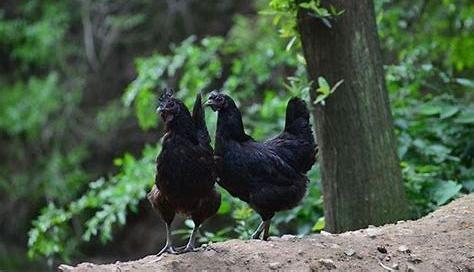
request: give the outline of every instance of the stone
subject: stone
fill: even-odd
[[[387,250],[384,246],[378,246],[377,249],[380,253],[387,254],[388,251]]]
[[[400,245],[398,249],[399,252],[404,253],[409,253],[412,251],[405,245]]]
[[[337,268],[336,267],[336,265],[335,265],[333,260],[329,259],[319,259],[319,261],[318,262],[325,267],[325,268],[329,270]]]
[[[344,251],[345,256],[346,255],[349,256],[353,256],[355,253],[355,251],[351,248],[350,248]]]
[[[273,270],[279,269],[281,266],[281,264],[277,262],[272,262],[274,263],[270,263],[269,266],[270,269]]]

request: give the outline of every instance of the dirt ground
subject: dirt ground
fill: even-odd
[[[213,244],[196,252],[179,255],[147,256],[140,260],[101,265],[82,263],[75,267],[64,265],[59,266],[60,271],[86,272],[93,271],[254,271],[422,271],[474,271],[474,193],[458,199],[417,221],[405,221],[379,227],[374,227],[335,235],[326,233],[308,236],[303,238],[287,235],[280,237],[271,237],[269,241],[252,240],[248,241],[234,240]]]

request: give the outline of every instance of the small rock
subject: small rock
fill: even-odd
[[[397,263],[395,263],[390,267],[394,270],[399,270],[399,264]]]
[[[368,228],[366,231],[368,237],[370,238],[374,238],[381,233],[380,232],[378,229],[372,228]]]
[[[71,271],[75,268],[73,266],[65,265],[66,264],[61,264],[60,266],[59,264],[58,270],[65,272],[70,271]]]
[[[345,256],[346,255],[349,256],[353,256],[355,253],[355,251],[351,248],[350,248],[344,251]]]
[[[324,236],[328,236],[333,235],[331,233],[323,230],[323,231],[320,232],[320,234]]]
[[[270,269],[273,270],[279,269],[281,266],[281,264],[277,262],[272,262],[274,263],[270,263],[269,266]]]
[[[387,254],[388,251],[387,250],[384,246],[378,246],[377,249],[380,253]]]
[[[292,240],[296,238],[296,236],[294,235],[284,234],[286,235],[281,236],[281,239],[284,240]]]
[[[82,267],[90,268],[94,267],[94,264],[86,262],[82,263],[78,265]]]
[[[422,262],[422,260],[418,257],[414,255],[410,255],[412,256],[409,256],[408,261],[414,264],[418,264]]]
[[[391,260],[391,256],[389,255],[388,255],[383,259],[387,262],[389,262]]]
[[[306,253],[302,250],[300,250],[296,253],[301,256],[305,254]]]
[[[409,253],[412,251],[405,245],[400,245],[398,249],[398,251],[400,251],[402,253]]]
[[[329,270],[337,268],[336,267],[336,266],[333,261],[334,260],[328,259],[319,259],[319,261],[317,261],[325,267],[325,268]]]

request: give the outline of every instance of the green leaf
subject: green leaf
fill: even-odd
[[[152,128],[157,126],[158,118],[156,112],[157,102],[157,96],[148,89],[145,89],[140,92],[135,100],[135,107],[137,118],[138,118],[140,127],[145,130]]]
[[[325,226],[325,221],[324,217],[320,217],[317,222],[316,222],[312,228],[312,231],[319,232],[323,230]]]
[[[449,118],[450,117],[454,115],[459,111],[459,107],[457,106],[445,106],[441,108],[440,118],[443,119]]]
[[[445,204],[449,200],[454,197],[458,194],[462,187],[462,185],[450,180],[448,181],[441,181],[436,184],[433,190],[434,190],[433,194],[433,198],[437,205],[441,205]]]
[[[474,192],[474,179],[465,181],[462,183],[464,188],[470,192]]]
[[[441,112],[441,107],[435,105],[429,104],[423,104],[418,108],[418,112],[423,115],[433,115],[437,114]]]
[[[225,201],[224,201],[222,202],[221,203],[221,204],[217,213],[220,215],[227,214],[229,214],[231,210],[231,206],[229,202]]]
[[[185,226],[191,229],[194,228],[194,222],[192,220],[188,219],[187,218],[184,222]]]
[[[472,88],[474,88],[474,80],[469,79],[465,78],[456,78],[455,81],[459,84],[465,87]]]
[[[466,124],[470,124],[474,123],[474,110],[469,109],[462,112],[461,113],[455,120],[456,123]]]
[[[320,104],[324,105],[324,99],[327,97],[320,95],[322,96],[318,96],[315,100],[313,104],[315,104],[315,105],[319,103],[322,103]]]
[[[330,88],[328,82],[322,77],[318,77],[318,81],[319,87],[316,91],[324,95],[328,95],[330,92]]]
[[[323,86],[329,87],[329,85],[325,78],[323,77],[318,77],[318,83],[320,87],[324,87]]]
[[[297,38],[295,35],[288,43],[286,47],[286,51],[290,51],[292,47],[297,39]]]

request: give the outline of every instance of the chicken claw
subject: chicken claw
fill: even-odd
[[[173,246],[169,245],[165,245],[161,251],[160,249],[160,252],[156,254],[156,256],[160,256],[164,253],[175,254],[181,253],[177,251],[176,251]]]

